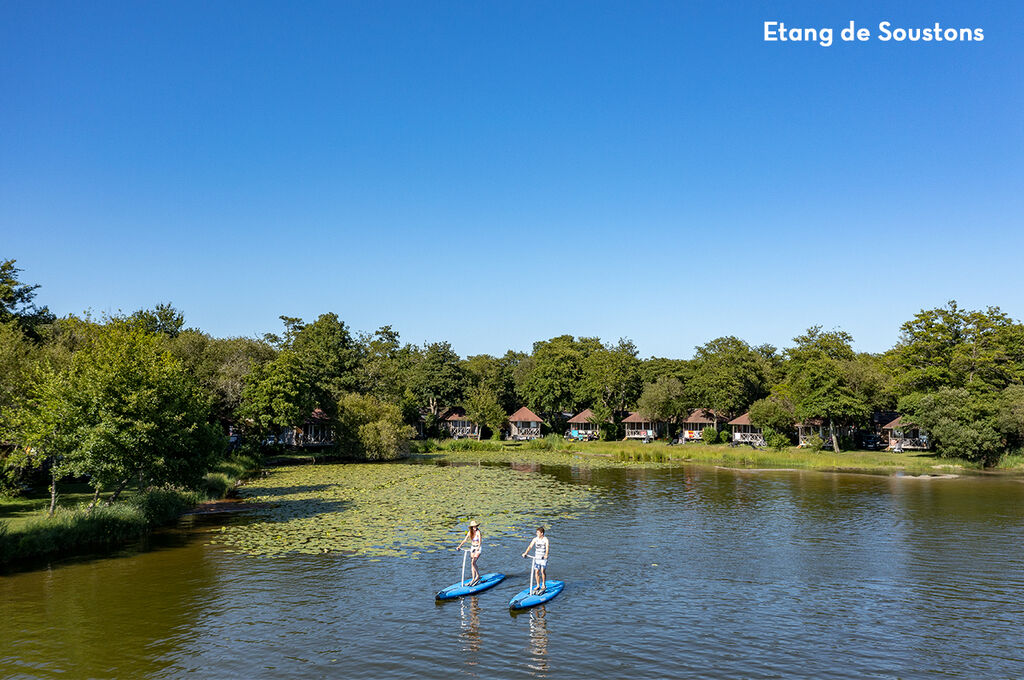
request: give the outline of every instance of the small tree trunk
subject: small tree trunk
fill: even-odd
[[[94,490],[94,494],[91,502],[88,508],[90,514],[94,508],[97,504],[99,495],[102,487],[101,485],[97,485]]]
[[[53,518],[55,511],[58,494],[57,493],[57,479],[55,469],[51,469],[51,486],[50,484],[51,497],[48,516]]]
[[[837,435],[836,435],[833,421],[830,418],[829,424],[832,443],[835,454],[840,454],[840,449],[838,443]]]
[[[128,477],[123,480],[112,495],[108,500],[106,504],[107,506],[111,506],[116,500],[127,485],[131,477]]]

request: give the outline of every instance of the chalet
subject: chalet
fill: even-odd
[[[301,426],[283,429],[276,438],[276,443],[286,446],[300,448],[314,448],[330,446],[334,444],[333,435],[330,419],[321,409],[317,408]]]
[[[805,447],[809,445],[810,438],[814,435],[818,435],[824,443],[830,441],[830,435],[823,419],[817,418],[810,418],[796,424],[798,439],[798,447]]]
[[[451,437],[455,439],[466,438],[480,439],[480,427],[466,416],[464,409],[460,408],[453,408],[444,419],[445,425]]]
[[[509,439],[520,441],[535,439],[541,437],[541,418],[525,406],[518,410],[509,417]]]
[[[707,409],[694,409],[687,417],[681,425],[681,430],[678,435],[685,441],[698,441],[702,439],[702,433],[704,428],[710,426],[714,427],[715,423],[714,419],[708,415],[715,415]]]
[[[659,422],[655,422],[639,414],[639,412],[630,412],[628,416],[621,421],[625,427],[625,439],[634,439],[647,440],[657,438],[664,428],[664,424]]]
[[[749,411],[729,422],[732,433],[732,439],[734,443],[749,444],[756,446],[764,446],[765,442],[761,428],[753,426],[750,420]]]
[[[568,421],[568,437],[579,440],[590,440],[598,438],[599,434],[599,424],[591,421],[596,419],[592,410],[588,408],[581,412],[571,417]]]
[[[883,436],[888,442],[887,449],[897,452],[905,450],[926,450],[931,446],[926,434],[922,433],[918,427],[902,423],[902,417],[897,417],[882,428]]]

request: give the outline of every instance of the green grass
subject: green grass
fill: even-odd
[[[830,450],[816,451],[792,447],[779,451],[696,443],[672,446],[661,440],[647,444],[638,441],[590,442],[569,442],[560,437],[550,437],[525,443],[463,440],[425,441],[416,442],[414,453],[458,453],[471,452],[513,455],[517,458],[529,458],[532,452],[547,451],[568,454],[581,454],[575,460],[589,456],[615,460],[624,463],[697,463],[746,468],[789,468],[890,473],[898,470],[933,473],[958,469],[979,469],[979,464],[961,459],[941,458],[929,452],[842,451],[839,455]],[[1006,459],[1005,469],[1024,469],[1024,455]],[[566,462],[574,460],[567,457]]]
[[[222,462],[204,477],[198,490],[190,490],[170,487],[128,491],[113,506],[99,505],[90,511],[87,506],[92,499],[91,489],[85,484],[58,484],[58,508],[52,517],[48,515],[50,497],[48,490],[39,490],[29,496],[16,498],[0,498],[0,565],[56,555],[68,555],[107,548],[137,539],[154,528],[170,523],[203,501],[220,499],[232,493],[241,481],[259,471],[260,465],[255,458],[237,455]],[[109,493],[100,495],[105,502]]]

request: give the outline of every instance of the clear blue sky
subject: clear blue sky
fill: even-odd
[[[864,351],[883,351],[914,312],[955,298],[968,307],[998,305],[1017,319],[1024,316],[1024,68],[1024,4],[1013,2],[457,2],[332,2],[317,4],[234,2],[2,2],[0,15],[0,256],[17,258],[27,281],[42,284],[40,299],[58,313],[130,310],[168,300],[185,311],[189,323],[221,336],[278,331],[280,314],[309,318],[333,310],[357,331],[391,323],[410,342],[448,338],[461,354],[498,353],[562,333],[633,338],[643,355],[690,357],[694,346],[725,333],[782,346],[810,324],[844,328]],[[930,26],[983,27],[982,43],[764,43],[765,20],[803,26]]]

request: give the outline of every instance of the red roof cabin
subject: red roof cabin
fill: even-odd
[[[541,418],[525,406],[518,410],[509,417],[509,439],[520,441],[538,439],[541,435]]]
[[[700,441],[702,437],[703,428],[710,426],[715,427],[715,421],[711,416],[713,412],[706,409],[694,409],[687,417],[681,425],[681,430],[680,434],[684,441]]]
[[[728,422],[732,432],[732,439],[734,443],[743,444],[750,444],[756,446],[765,446],[765,442],[761,428],[752,425],[748,412]]]
[[[646,441],[657,438],[664,430],[664,423],[656,422],[649,419],[636,412],[632,412],[622,421],[625,426],[625,438]]]
[[[600,426],[595,420],[597,420],[592,410],[588,408],[569,419],[568,422],[569,429],[566,435],[571,439],[585,441],[598,439]]]
[[[905,450],[926,450],[930,448],[928,437],[915,426],[904,424],[901,415],[882,427],[883,438],[888,438],[887,449],[897,452],[901,452]]]
[[[469,420],[463,408],[453,408],[450,413],[445,419],[445,423],[451,437],[455,439],[470,438],[479,440],[481,432],[479,425]]]

